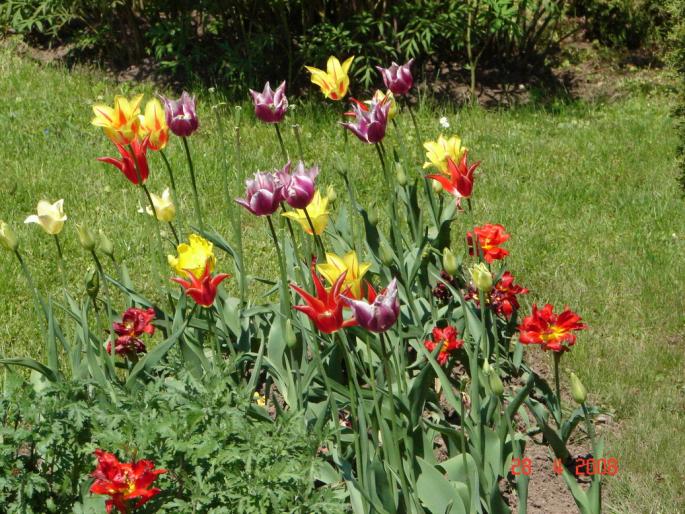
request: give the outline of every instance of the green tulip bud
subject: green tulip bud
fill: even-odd
[[[443,186],[438,182],[434,180],[432,180],[432,188],[435,193],[439,193],[443,190]]]
[[[0,245],[5,248],[11,251],[16,251],[18,246],[18,242],[15,234],[12,230],[4,221],[0,221]]]
[[[86,274],[85,281],[86,291],[89,296],[94,302],[98,294],[100,286],[99,277],[99,273],[93,268],[89,268]]]
[[[503,396],[504,390],[504,386],[498,372],[494,371],[489,374],[489,382],[490,388],[495,395],[499,397]]]
[[[327,191],[326,195],[330,204],[336,201],[337,197],[337,193],[333,187],[329,185],[327,189]]]
[[[394,262],[394,256],[392,251],[383,243],[380,248],[380,258],[382,263],[386,266],[391,266]]]
[[[407,177],[405,172],[401,164],[400,163],[396,163],[396,177],[397,181],[400,186],[405,186],[407,183]]]
[[[587,391],[586,389],[580,380],[574,373],[570,373],[571,381],[571,391],[573,399],[579,404],[584,404],[587,398]]]
[[[371,225],[377,225],[378,221],[378,216],[374,209],[368,212],[368,220]]]
[[[487,267],[484,263],[480,263],[475,265],[470,268],[470,272],[473,284],[477,289],[482,290],[485,294],[491,291],[493,287],[493,278],[491,273]]]
[[[77,225],[77,230],[80,243],[83,248],[91,252],[95,250],[96,244],[96,237],[94,232],[88,227],[84,225]]]
[[[488,360],[485,360],[483,364],[482,370],[485,375],[489,375],[492,373],[493,369]]]
[[[113,259],[113,244],[101,229],[99,232],[99,242],[100,248],[104,254]]]
[[[293,328],[292,323],[290,319],[287,319],[285,325],[285,340],[286,344],[289,348],[293,348],[297,343],[297,337]]]
[[[443,250],[443,256],[442,260],[443,268],[447,273],[453,276],[457,274],[459,267],[457,259],[453,252],[447,246]]]

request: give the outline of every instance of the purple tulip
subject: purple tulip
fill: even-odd
[[[236,202],[247,209],[253,214],[258,216],[271,215],[278,209],[279,205],[283,200],[283,186],[279,184],[274,173],[257,172],[252,179],[246,180],[246,198],[235,199]]]
[[[172,100],[165,97],[161,97],[164,103],[166,120],[167,124],[172,132],[179,137],[188,137],[199,128],[199,124],[196,113],[195,102],[195,97],[191,97],[187,92],[183,91],[180,99],[176,100]]]
[[[275,92],[271,88],[268,81],[265,86],[262,93],[250,90],[255,109],[255,114],[257,118],[266,123],[278,123],[282,121],[287,111],[288,105],[288,101],[285,92],[286,83],[284,80],[278,87]]]
[[[394,325],[399,315],[400,309],[397,286],[397,279],[393,278],[387,288],[377,295],[373,289],[369,286],[369,299],[372,303],[362,300],[358,300],[342,296],[344,302],[353,310],[355,319],[360,326],[370,331],[379,333],[387,331],[390,327]]]
[[[389,68],[376,67],[381,74],[384,82],[387,88],[395,95],[401,96],[406,94],[411,88],[413,84],[413,79],[410,68],[414,60],[412,57],[406,64],[400,66],[397,63],[393,62]]]
[[[319,172],[319,168],[315,166],[306,170],[303,162],[299,160],[293,173],[290,173],[291,165],[290,161],[286,164],[282,171],[276,173],[277,179],[283,187],[283,199],[292,207],[298,209],[303,209],[307,207],[313,198],[315,191],[315,180]]]
[[[341,124],[355,134],[361,141],[371,144],[378,143],[384,138],[388,120],[388,114],[391,106],[390,102],[377,102],[374,99],[369,107],[358,101],[352,105],[353,112],[355,119],[355,123],[347,122]]]

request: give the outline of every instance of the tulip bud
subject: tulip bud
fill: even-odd
[[[80,243],[83,248],[91,252],[95,250],[96,245],[96,241],[94,232],[88,227],[84,225],[77,226],[77,230]]]
[[[489,382],[490,388],[495,395],[499,397],[503,395],[504,391],[504,387],[501,379],[498,372],[494,371],[489,374]]]
[[[4,221],[0,221],[0,245],[5,248],[11,251],[16,251],[18,246],[18,242],[15,233],[11,229]]]
[[[380,248],[380,258],[382,263],[386,266],[391,266],[394,262],[394,257],[392,251],[383,243]]]
[[[285,325],[285,340],[286,344],[289,348],[293,348],[297,343],[297,338],[293,328],[292,323],[290,319],[287,319]]]
[[[86,291],[89,296],[94,303],[98,294],[100,285],[99,280],[99,275],[94,268],[89,268],[86,274],[85,281]]]
[[[99,242],[101,251],[106,255],[111,258],[113,258],[113,244],[101,229],[99,232]]]
[[[483,364],[483,365],[482,369],[485,375],[489,375],[492,373],[493,369],[488,360],[485,360]]]
[[[377,225],[378,221],[378,217],[377,213],[373,210],[368,212],[368,220],[371,225]]]
[[[326,195],[328,199],[329,203],[331,203],[335,202],[337,198],[337,194],[333,186],[328,185],[327,191]]]
[[[459,267],[457,259],[453,252],[447,246],[443,250],[443,260],[442,258],[443,269],[449,274],[453,276],[457,274]]]
[[[442,185],[438,182],[434,180],[432,181],[431,182],[432,188],[435,193],[440,193],[443,189]]]
[[[480,263],[470,268],[470,272],[473,284],[478,289],[486,293],[490,292],[493,287],[493,278],[491,273],[487,267],[484,263]]]
[[[587,398],[587,391],[586,389],[580,380],[574,373],[570,373],[571,381],[571,391],[573,399],[579,404],[584,404]]]
[[[405,186],[407,183],[407,177],[405,172],[401,164],[400,163],[396,163],[396,177],[397,181],[400,186]]]

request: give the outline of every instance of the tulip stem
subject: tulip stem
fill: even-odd
[[[300,132],[300,125],[295,123],[292,127],[294,133],[298,148],[300,161],[304,162],[304,155]]]
[[[40,318],[40,309],[42,309],[44,316],[47,316],[47,309],[45,303],[38,290],[33,280],[32,276],[19,251],[15,249],[14,252],[20,264],[20,266],[33,295],[34,305],[38,318]]]
[[[310,216],[306,207],[303,210],[313,235],[318,246],[321,252],[321,257],[325,256],[325,249],[322,241],[316,231],[312,220]]]
[[[168,159],[164,151],[161,148],[159,152],[165,164],[169,177],[175,205],[178,205],[176,186],[172,168]]]
[[[559,369],[559,365],[561,358],[562,354],[558,352],[553,352],[554,367],[555,383],[556,391],[558,414],[558,425],[559,429],[561,429],[563,418],[561,401],[560,378]]]
[[[63,251],[62,250],[58,234],[53,235],[58,255],[58,267],[60,272],[62,285],[66,293],[67,286],[65,274],[66,271],[64,265]]]
[[[279,143],[283,157],[286,162],[290,160],[289,159],[287,151],[285,147],[284,143],[280,130],[279,126],[276,122],[276,124],[273,124],[275,128],[276,133]]]
[[[96,266],[99,276],[101,284],[102,283],[105,300],[106,309],[105,318],[111,342],[111,358],[114,359],[116,344],[113,335],[113,329],[110,318],[111,314],[111,303],[107,281],[102,265],[95,251],[91,249],[91,255]]]
[[[187,140],[187,137],[182,137],[183,144],[189,169],[191,180],[191,184],[193,193],[194,205],[196,216],[201,229],[205,228],[200,205],[196,182],[194,167],[189,147]]]
[[[278,258],[280,275],[280,296],[281,310],[284,318],[289,318],[289,298],[286,291],[286,286],[287,278],[284,260],[283,261],[283,256],[272,220],[271,215],[267,215],[267,220]]]
[[[180,240],[176,230],[172,222],[170,221],[169,220],[168,224],[173,235],[176,243],[176,245],[179,245],[180,244]]]

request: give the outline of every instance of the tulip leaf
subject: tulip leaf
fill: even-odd
[[[466,510],[462,498],[454,484],[449,481],[433,466],[420,457],[417,457],[421,472],[417,480],[416,487],[417,494],[423,505],[433,514],[444,514],[448,513],[455,514],[466,514]]]
[[[36,371],[46,377],[50,381],[55,383],[58,379],[58,373],[46,366],[30,358],[4,358],[0,360],[0,364],[13,365],[22,366]]]

